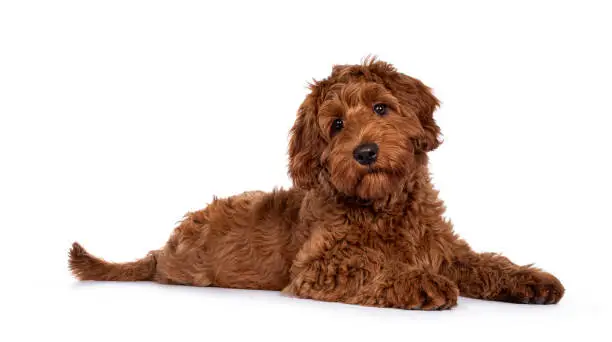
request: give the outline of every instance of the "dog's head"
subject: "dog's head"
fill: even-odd
[[[410,172],[423,159],[418,157],[438,147],[440,130],[433,118],[433,113],[439,103],[428,87],[418,80],[400,73],[391,65],[381,61],[369,60],[361,65],[340,65],[334,67],[331,76],[311,85],[311,92],[300,106],[295,123],[292,129],[289,147],[289,173],[296,187],[311,189],[324,181],[331,185],[339,192],[347,196],[368,200],[380,199],[390,194],[405,182]]]

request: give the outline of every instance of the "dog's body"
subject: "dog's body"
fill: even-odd
[[[330,77],[313,85],[311,93],[302,104],[292,131],[289,168],[295,188],[270,192],[250,192],[224,199],[216,199],[204,210],[187,214],[164,247],[135,262],[120,264],[109,263],[90,255],[75,242],[70,254],[70,267],[79,279],[128,281],[149,280],[170,284],[277,290],[299,297],[366,305],[415,309],[445,309],[455,305],[459,294],[470,297],[524,303],[557,303],[563,295],[565,289],[554,276],[529,266],[517,266],[504,257],[495,254],[475,252],[453,233],[451,224],[443,218],[444,207],[429,179],[427,152],[438,147],[439,129],[432,117],[438,101],[421,82],[399,73],[391,65],[378,61],[368,61],[362,65],[335,67]]]

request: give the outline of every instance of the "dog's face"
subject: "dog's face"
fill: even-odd
[[[396,71],[391,65],[380,61],[369,61],[362,65],[335,66],[330,77],[313,85],[312,90],[301,106],[295,123],[291,131],[289,172],[296,186],[306,189],[314,188],[322,178],[342,194],[367,200],[381,199],[396,190],[406,179],[417,162],[417,155],[433,150],[438,146],[439,129],[432,116],[438,102],[429,89],[419,81]]]

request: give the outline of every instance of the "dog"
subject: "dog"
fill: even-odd
[[[441,144],[439,127],[432,116],[439,102],[430,89],[420,81],[397,71],[391,64],[375,59],[367,59],[360,65],[335,65],[330,76],[310,85],[310,92],[301,105],[290,133],[289,153],[289,173],[294,185],[289,190],[277,189],[268,193],[256,191],[215,200],[204,209],[186,214],[164,247],[135,262],[111,263],[90,254],[78,243],[74,243],[69,253],[69,268],[79,280],[121,281],[153,281],[164,284],[274,290],[296,297],[369,306],[429,310],[448,309],[456,305],[458,296],[517,303],[548,304],[558,303],[564,294],[564,287],[556,277],[532,266],[518,266],[505,257],[494,253],[478,253],[455,234],[449,221],[443,217],[445,208],[431,182],[428,167],[428,154]]]

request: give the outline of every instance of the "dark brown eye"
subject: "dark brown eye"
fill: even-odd
[[[386,105],[381,103],[378,103],[373,106],[373,108],[374,112],[379,115],[382,116],[386,114],[387,112],[387,107]]]
[[[330,130],[330,134],[332,137],[342,130],[344,128],[344,124],[343,120],[338,118],[333,121]]]

